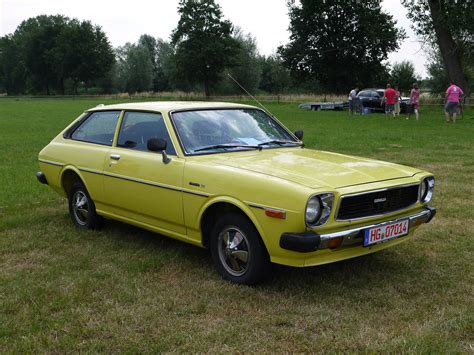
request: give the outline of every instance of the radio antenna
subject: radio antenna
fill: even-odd
[[[275,117],[261,102],[244,88],[230,73],[227,73],[227,76],[235,82],[241,89],[257,103],[261,107],[268,113],[273,117]]]
[[[259,106],[263,108],[263,110],[269,114],[271,116],[278,121],[278,120],[264,105],[251,94],[234,78],[232,76],[229,72],[227,72],[227,76],[235,82],[242,90],[256,102],[257,102]],[[292,135],[294,135],[300,142],[302,138],[296,137],[296,133]],[[304,146],[303,142],[301,145],[302,149]],[[299,131],[297,132],[301,132],[301,137],[302,137],[302,131]]]

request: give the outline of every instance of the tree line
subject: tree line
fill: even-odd
[[[355,1],[302,0],[288,2],[290,22],[290,41],[270,56],[260,55],[255,38],[225,19],[220,6],[213,0],[180,0],[178,8],[180,18],[168,41],[144,34],[135,42],[114,49],[100,26],[64,16],[39,16],[23,21],[13,33],[0,38],[0,91],[11,95],[26,94],[58,94],[183,91],[203,91],[206,96],[242,93],[240,87],[228,78],[228,73],[251,93],[346,93],[353,86],[365,87],[384,86],[389,80],[403,91],[407,91],[414,81],[419,81],[411,61],[396,62],[391,68],[387,63],[388,54],[398,49],[400,43],[406,36],[404,31],[398,28],[392,16],[382,11],[379,0]],[[436,92],[441,92],[450,78],[458,81],[468,92],[473,72],[472,23],[472,11],[454,24],[442,19],[455,13],[458,18],[464,14],[456,8],[447,6],[452,1],[426,0],[404,0],[419,36],[424,39],[433,53],[428,68],[430,79],[426,84]],[[428,12],[435,6],[444,6],[441,11]]]

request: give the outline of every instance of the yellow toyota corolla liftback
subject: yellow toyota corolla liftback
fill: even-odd
[[[430,173],[415,168],[374,160],[305,148],[302,142],[303,131],[292,133],[276,119],[262,109],[247,105],[203,102],[149,102],[100,106],[86,111],[48,144],[39,154],[38,180],[68,198],[71,219],[78,228],[91,229],[100,227],[104,217],[128,223],[174,238],[209,249],[218,272],[226,279],[243,284],[254,284],[263,280],[270,272],[271,263],[302,267],[334,262],[375,252],[410,239],[418,225],[431,221],[437,210],[427,205],[433,196],[434,178]]]

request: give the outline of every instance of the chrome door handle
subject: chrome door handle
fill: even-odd
[[[114,160],[118,160],[120,159],[120,155],[116,154],[112,154],[111,153],[110,158]]]

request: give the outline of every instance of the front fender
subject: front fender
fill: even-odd
[[[259,233],[265,244],[266,237],[262,226],[250,207],[244,202],[240,200],[233,197],[227,196],[214,196],[207,201],[201,208],[198,214],[197,221],[197,225],[200,226],[204,215],[207,210],[214,205],[218,203],[225,203],[230,204],[242,211],[250,220],[253,224]]]

